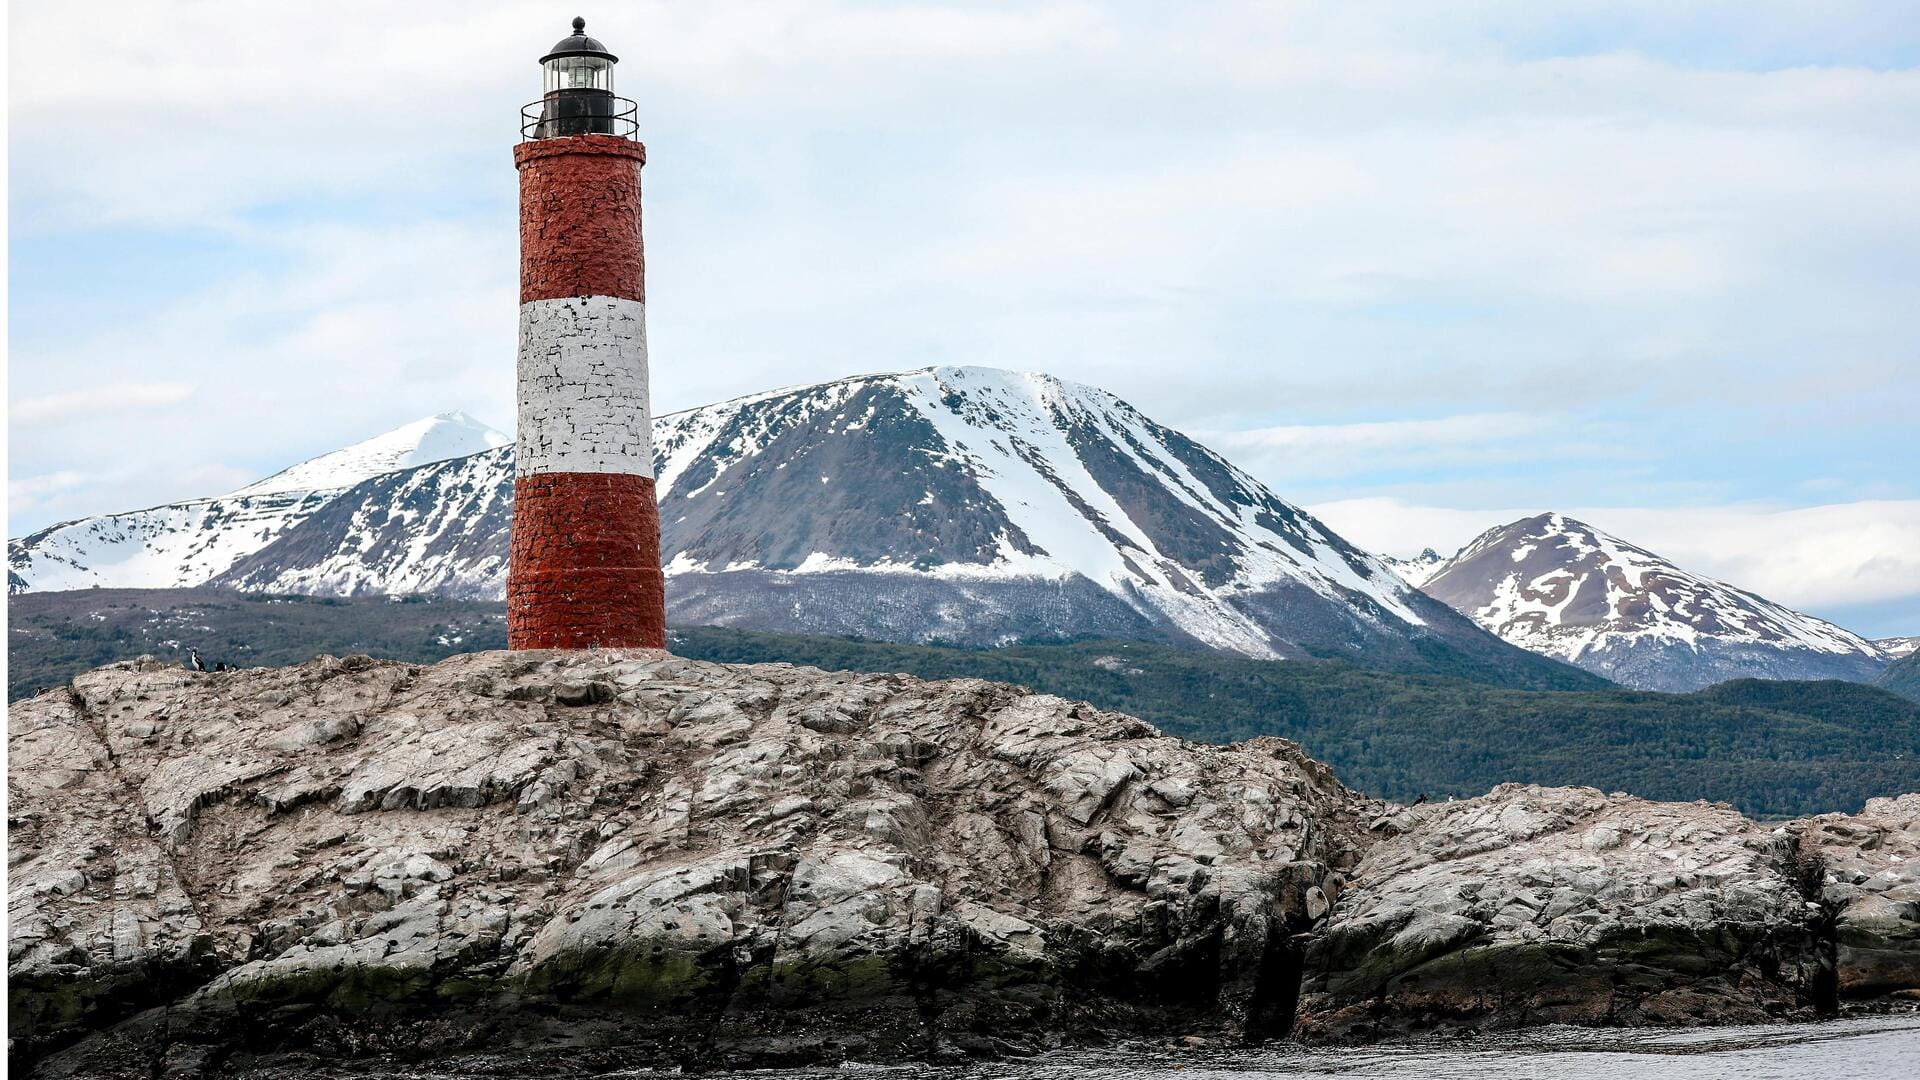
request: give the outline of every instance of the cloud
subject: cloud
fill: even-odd
[[[1404,557],[1430,545],[1447,556],[1487,529],[1555,509],[1670,559],[1679,566],[1727,582],[1790,607],[1813,611],[1920,599],[1920,500],[1876,500],[1792,508],[1761,504],[1669,508],[1549,506],[1472,510],[1416,504],[1393,498],[1362,498],[1315,504],[1308,509],[1348,539],[1373,550]]]
[[[1533,436],[1551,431],[1556,425],[1553,417],[1513,413],[1487,413],[1418,420],[1382,421],[1326,425],[1294,425],[1218,433],[1214,436],[1226,444],[1246,449],[1258,448],[1283,452],[1316,451],[1347,453],[1358,451],[1401,451],[1441,444],[1476,445]]]
[[[1542,512],[1539,508],[1511,509],[1464,509],[1411,503],[1397,497],[1371,496],[1312,503],[1305,508],[1347,539],[1371,551],[1398,557],[1412,556],[1430,547],[1443,556],[1451,555],[1487,529]]]
[[[10,480],[8,484],[8,504],[10,513],[19,513],[34,507],[48,496],[73,490],[91,482],[94,478],[83,472],[69,470],[59,472]]]
[[[1694,509],[1590,509],[1575,514],[1616,523],[1605,527],[1624,536],[1645,535],[1641,545],[1664,554],[1677,562],[1790,605],[1852,604],[1920,596],[1920,500],[1858,502],[1785,509],[1762,506],[1709,507]]]
[[[1310,425],[1286,425],[1251,429],[1198,432],[1195,437],[1247,468],[1277,477],[1309,475],[1321,479],[1417,464],[1421,468],[1534,459],[1553,453],[1588,455],[1613,453],[1596,440],[1586,444],[1569,444],[1573,425],[1567,418],[1525,413],[1478,413],[1435,418]]]
[[[191,384],[172,382],[147,383],[121,382],[80,390],[26,398],[10,403],[10,417],[15,424],[31,424],[83,415],[100,415],[133,410],[165,407],[183,402],[193,395],[195,389]]]
[[[8,485],[8,513],[11,519],[30,514],[36,522],[47,524],[93,515],[103,503],[121,511],[157,505],[148,495],[156,489],[177,492],[165,501],[178,501],[230,491],[261,476],[252,470],[219,463],[175,465],[162,460],[142,460],[135,464],[124,464],[105,472],[66,471],[12,479]],[[21,536],[34,529],[23,528],[12,531]]]
[[[1418,10],[1382,0],[1184,5],[889,3],[819,0],[693,5],[650,0],[591,15],[593,30],[621,54],[620,88],[640,103],[648,149],[646,230],[655,405],[663,411],[790,383],[947,361],[1041,370],[1112,389],[1165,423],[1205,435],[1297,499],[1395,497],[1452,505],[1728,503],[1794,492],[1813,502],[1920,496],[1897,452],[1920,405],[1910,299],[1920,288],[1920,27],[1898,3],[1553,5],[1475,0]],[[180,479],[199,463],[266,471],[420,415],[462,408],[499,423],[510,418],[515,296],[513,118],[538,85],[534,61],[568,17],[534,3],[133,4],[89,7],[89,79],[70,80],[58,51],[20,51],[10,103],[13,265],[12,380],[15,407],[97,386],[191,378],[193,408],[50,416],[12,449],[21,475],[115,476],[124,462],[164,445],[173,467],[63,493],[60,512],[105,511],[202,493]],[[12,26],[17,41],[57,40],[70,16],[53,5],[23,5]],[[71,117],[109,110],[115,137],[74,140]]]
[[[177,292],[161,303],[15,347],[36,357],[31,369],[15,364],[12,417],[21,430],[12,442],[13,467],[26,476],[66,472],[86,479],[56,496],[12,503],[15,536],[61,515],[110,512],[213,494],[421,416],[459,409],[499,424],[513,417],[513,355],[517,298],[513,290],[514,234],[510,220],[493,229],[468,229],[441,222],[370,226],[306,225],[283,227],[255,239],[275,256],[247,274]],[[194,372],[194,383],[146,383],[141,377],[159,372]],[[131,463],[151,460],[154,446],[164,446],[168,467],[131,469]],[[103,382],[100,387],[70,390],[78,371]],[[190,407],[154,411],[190,398]]]
[[[323,5],[262,5],[236,0],[183,4],[107,0],[89,7],[89,79],[71,80],[47,51],[15,53],[9,122],[33,214],[28,230],[124,223],[234,223],[254,208],[370,194],[425,197],[459,192],[477,163],[499,168],[521,104],[539,95],[535,58],[566,31],[566,15],[544,4],[433,0],[400,6],[375,0],[333,0]],[[1000,12],[941,2],[880,7],[841,0],[788,0],[690,6],[655,0],[593,18],[592,30],[620,51],[622,89],[653,100],[691,95],[708,108],[745,108],[767,115],[873,98],[875,83],[1058,48],[1091,28],[1090,6],[1058,3]],[[18,41],[57,40],[72,21],[62,10],[22,8],[10,26]],[[121,120],[113,147],[68,139],[72,116],[104,110]],[[246,86],[244,108],[232,95]]]

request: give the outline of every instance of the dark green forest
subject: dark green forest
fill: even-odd
[[[905,672],[928,678],[971,676],[1011,682],[1140,716],[1167,732],[1198,741],[1229,742],[1266,734],[1293,738],[1361,791],[1398,800],[1475,795],[1502,781],[1587,785],[1660,799],[1726,801],[1758,817],[1786,817],[1838,809],[1857,810],[1867,797],[1920,790],[1920,706],[1873,687],[1852,683],[1735,681],[1687,695],[1624,690],[1543,692],[1494,687],[1455,678],[1372,671],[1338,661],[1257,661],[1121,641],[1014,647],[986,652],[692,628],[677,631],[674,649],[683,655],[730,662],[790,661],[834,669]]]
[[[1275,734],[1296,740],[1358,790],[1400,800],[1473,796],[1502,781],[1588,785],[1661,799],[1726,801],[1757,817],[1857,809],[1867,797],[1920,790],[1920,705],[1873,686],[1840,682],[1731,682],[1687,695],[1618,689],[1523,690],[1446,675],[1369,670],[1338,660],[1261,661],[1131,642],[1093,641],[974,650],[694,627],[674,630],[672,649],[690,658],[739,663],[785,662],[835,669],[1001,680],[1140,716],[1174,735],[1215,743]],[[195,645],[209,662],[254,665],[298,663],[320,653],[360,653],[419,662],[504,645],[503,605],[435,599],[322,600],[207,591],[96,590],[11,597],[10,698],[63,683],[90,666],[147,653],[174,659]]]
[[[1913,701],[1920,702],[1920,651],[1896,661],[1883,672],[1875,685]]]
[[[185,662],[188,647],[198,648],[205,662],[251,667],[297,664],[321,654],[347,655],[355,653],[420,662],[435,661],[457,653],[506,647],[504,604],[447,600],[433,597],[346,599],[300,596],[276,596],[207,589],[150,590],[94,589],[9,596],[8,693],[9,701],[67,681],[88,668],[145,654]]]

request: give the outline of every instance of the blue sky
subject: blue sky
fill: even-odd
[[[792,0],[780,3],[635,3],[577,8],[621,59],[618,87],[642,106],[655,404],[659,412],[789,383],[953,361],[1038,370],[1102,386],[1213,445],[1363,544],[1392,553],[1455,545],[1519,513],[1563,509],[1689,565],[1871,634],[1920,633],[1920,317],[1920,25],[1909,4],[1643,3],[893,4]],[[538,3],[93,4],[84,16],[102,51],[80,83],[45,49],[73,16],[50,5],[12,15],[9,535],[60,519],[226,490],[299,459],[431,413],[457,409],[509,425],[515,324],[515,179],[509,155],[518,105],[538,93],[536,60],[577,11]]]

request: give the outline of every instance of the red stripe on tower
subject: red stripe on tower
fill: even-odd
[[[574,32],[541,60],[547,79],[543,98],[523,112],[523,141],[514,149],[521,187],[521,301],[518,366],[518,443],[508,596],[508,642],[510,649],[665,647],[664,584],[659,555],[659,519],[654,485],[645,324],[640,172],[646,153],[634,136],[632,104],[612,95],[613,57],[574,20]]]

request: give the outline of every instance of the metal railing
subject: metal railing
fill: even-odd
[[[590,134],[603,134],[637,140],[637,105],[633,100],[605,94],[570,94],[562,92],[525,105],[521,111],[522,122],[520,130],[521,141]]]

